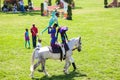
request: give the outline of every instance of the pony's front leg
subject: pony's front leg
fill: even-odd
[[[70,60],[74,69],[73,71],[77,70],[76,69],[76,67],[73,57],[71,55]]]
[[[32,79],[34,76],[34,71],[35,70],[31,71],[30,76]]]
[[[64,68],[64,73],[67,74],[68,74],[68,69],[71,64],[69,58],[65,60],[66,62]]]

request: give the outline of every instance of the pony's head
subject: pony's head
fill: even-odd
[[[79,37],[77,50],[80,52],[81,50],[81,43],[82,45],[81,41],[81,37]]]
[[[79,38],[74,38],[70,40],[70,44],[72,44],[68,46],[71,47],[72,51],[73,50],[77,49],[79,53],[81,50],[81,37],[77,37]],[[75,48],[74,49],[74,47],[75,47]]]

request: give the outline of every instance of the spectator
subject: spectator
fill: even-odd
[[[33,2],[30,1],[28,4],[28,10],[31,11],[33,10]]]
[[[38,30],[36,26],[35,28],[35,24],[33,24],[31,29],[32,37],[33,48],[37,47],[36,46],[36,41]]]
[[[24,5],[24,4],[23,0],[21,0],[19,1],[20,11],[25,12]]]
[[[48,14],[48,0],[45,0],[43,4],[44,4],[44,16],[47,16]]]
[[[35,55],[36,60],[38,58],[38,54],[40,49],[42,46],[41,41],[43,40],[39,39],[38,40],[37,47],[36,45],[35,51],[37,51]]]
[[[67,16],[68,4],[68,3],[63,0],[59,0],[61,1],[62,4],[63,2],[64,12],[64,17],[66,20]]]
[[[8,4],[5,2],[2,8],[3,13],[4,12],[8,12]]]
[[[16,13],[17,11],[17,5],[15,3],[13,7],[13,12]]]
[[[29,34],[28,29],[24,29],[26,30],[25,35],[25,48],[27,48],[27,44],[28,42],[28,47],[30,50],[30,40],[29,42],[30,38],[29,40]]]
[[[36,48],[39,49],[42,47],[42,43],[41,45],[42,40],[40,39],[38,39],[38,42]]]

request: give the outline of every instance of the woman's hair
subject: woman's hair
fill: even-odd
[[[25,30],[28,31],[27,27]]]
[[[54,26],[57,27],[59,25],[55,23]]]
[[[59,16],[59,14],[60,13],[56,12],[56,16]]]
[[[32,25],[35,26],[35,24]]]
[[[42,40],[41,39],[37,39],[39,40],[37,41],[41,43]]]

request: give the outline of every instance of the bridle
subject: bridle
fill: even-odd
[[[77,49],[79,53],[81,51],[80,46],[81,48],[80,44],[81,46],[81,41],[80,43],[81,37],[79,37],[78,46],[72,49],[72,51],[76,50]]]

